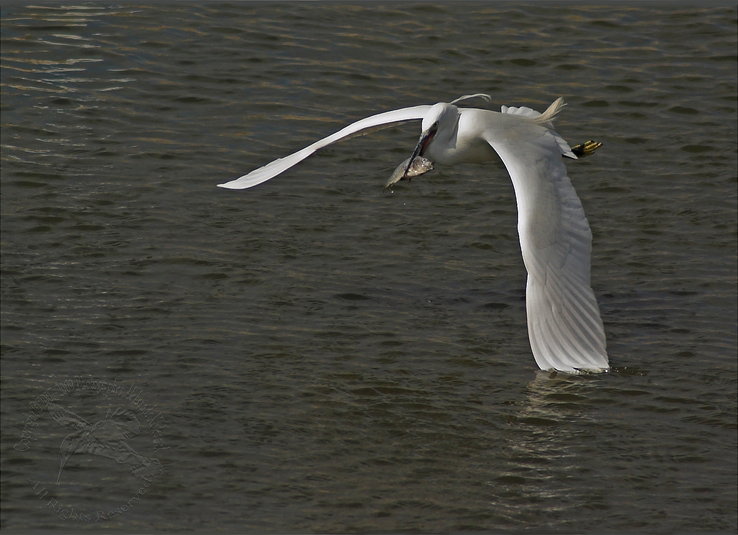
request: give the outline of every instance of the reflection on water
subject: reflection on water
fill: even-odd
[[[572,527],[571,521],[578,509],[610,509],[608,494],[588,481],[592,474],[588,459],[582,459],[585,444],[597,436],[593,429],[600,425],[594,405],[602,379],[591,377],[577,377],[537,372],[535,379],[527,385],[527,398],[513,423],[514,439],[509,442],[510,469],[494,481],[516,497],[505,506],[507,514],[519,521],[523,518],[538,518],[541,523],[558,525],[562,528]]]
[[[2,397],[3,529],[71,529],[284,531],[288,532],[563,530],[735,530],[736,521],[736,40],[734,7],[416,5],[376,6],[238,4],[194,6],[2,6]],[[517,241],[515,199],[501,164],[437,169],[383,194],[385,180],[418,140],[417,124],[338,143],[264,186],[235,194],[214,187],[373,113],[476,93],[489,93],[498,105],[544,107],[560,95],[568,102],[556,128],[571,143],[593,138],[605,143],[594,156],[567,165],[593,230],[592,283],[602,309],[613,373],[574,377],[537,373],[526,338],[524,300],[525,277]],[[109,457],[71,454],[58,484],[60,446],[70,431],[30,405],[72,377],[124,385],[163,415],[154,424],[132,400],[90,391],[69,392],[58,403],[90,423],[117,409],[133,411],[142,427],[124,441],[140,456],[161,462],[162,471],[148,487]],[[124,514],[109,514],[138,494]],[[97,521],[64,517],[72,509]]]

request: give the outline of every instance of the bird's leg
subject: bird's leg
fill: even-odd
[[[595,152],[595,150],[602,146],[602,142],[597,142],[589,140],[584,143],[575,146],[570,150],[579,158],[583,158],[581,157],[587,156]]]

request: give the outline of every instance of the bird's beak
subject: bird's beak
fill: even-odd
[[[423,156],[429,145],[437,132],[437,125],[433,125],[428,131],[422,133],[419,141],[412,155],[409,160],[404,173],[400,180],[407,178],[407,174],[411,167],[415,158],[418,156]]]

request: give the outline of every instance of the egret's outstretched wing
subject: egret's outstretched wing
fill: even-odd
[[[556,139],[562,155],[571,159],[578,159],[577,155],[574,153],[568,144],[553,128],[552,121],[565,105],[563,98],[559,98],[552,104],[546,112],[547,117],[543,117],[541,113],[528,107],[515,107],[501,106],[501,113],[523,116],[545,126]]]
[[[573,372],[584,370],[601,371],[609,369],[605,335],[597,302],[590,284],[591,231],[580,201],[568,177],[561,156],[562,150],[556,134],[548,127],[516,114],[486,112],[485,138],[500,156],[512,179],[518,204],[518,230],[523,258],[527,270],[526,307],[531,348],[539,368]]]
[[[362,119],[325,138],[320,140],[297,152],[283,158],[278,159],[239,178],[224,184],[220,184],[219,187],[234,189],[243,189],[255,186],[270,179],[302,161],[319,149],[337,141],[349,139],[356,136],[365,134],[401,123],[413,120],[419,120],[423,118],[431,106],[427,105],[421,105],[382,113]]]

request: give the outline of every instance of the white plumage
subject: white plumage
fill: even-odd
[[[500,113],[481,108],[461,108],[457,106],[476,100],[486,105],[491,99],[486,95],[468,95],[449,103],[410,107],[375,115],[361,120],[297,152],[220,186],[232,189],[244,189],[264,182],[298,163],[326,145],[406,121],[422,120],[422,136],[407,166],[419,155],[438,165],[489,161],[499,155],[511,177],[517,200],[519,237],[524,263],[527,270],[526,303],[529,338],[534,358],[541,369],[576,373],[582,371],[607,371],[609,367],[604,330],[596,299],[590,285],[591,232],[580,201],[567,175],[562,156],[577,159],[568,144],[553,128],[552,121],[565,104],[560,97],[542,114],[529,108],[503,106]]]

